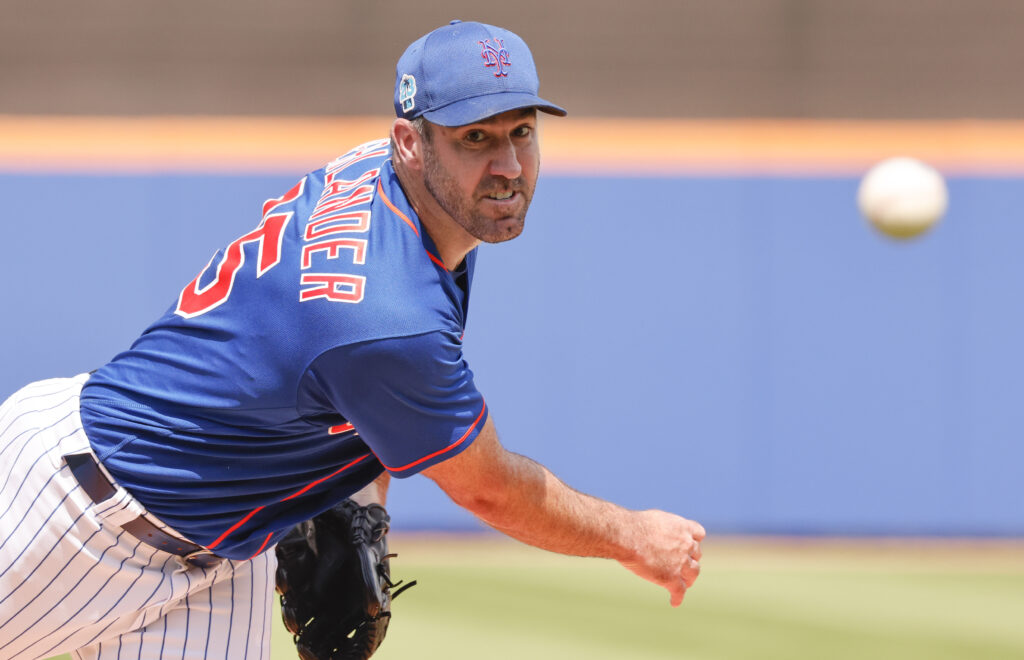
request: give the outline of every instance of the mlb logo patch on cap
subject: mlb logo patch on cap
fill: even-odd
[[[407,74],[402,76],[399,86],[399,99],[401,108],[403,113],[410,113],[415,107],[416,84],[413,76]]]

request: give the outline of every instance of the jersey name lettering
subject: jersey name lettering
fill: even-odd
[[[333,234],[349,232],[365,232],[369,229],[370,217],[369,211],[359,211],[355,212],[340,213],[308,223],[304,235],[305,241],[311,241]]]
[[[345,238],[335,238],[304,246],[302,253],[302,270],[310,268],[313,254],[322,251],[327,253],[327,258],[338,258],[340,249],[348,248],[353,250],[353,262],[360,265],[365,264],[365,254],[367,241],[363,239]]]
[[[366,159],[381,157],[388,155],[388,140],[384,139],[364,144],[350,151],[329,164],[326,169],[326,174],[325,185],[329,185],[333,183],[337,174],[351,165]],[[357,183],[362,183],[365,181],[360,181]]]
[[[352,234],[367,234],[370,228],[371,215],[369,210],[351,210],[355,207],[368,205],[372,202],[375,188],[371,182],[380,175],[380,168],[371,169],[353,180],[335,178],[340,170],[364,159],[384,155],[387,151],[380,148],[385,142],[364,145],[329,166],[325,187],[312,213],[303,233],[304,242],[301,258],[301,269],[305,271],[313,267],[314,260],[339,259],[343,250],[351,250],[352,265],[366,265],[367,240]],[[300,301],[325,300],[336,302],[359,303],[364,297],[366,278],[353,274],[313,272],[300,275]]]
[[[313,273],[311,274],[303,274],[300,279],[300,285],[313,287],[301,290],[299,299],[303,302],[320,298],[335,302],[359,303],[364,299],[365,277],[352,275],[338,274]]]
[[[318,219],[323,216],[342,211],[354,206],[371,202],[374,190],[372,185],[363,185],[353,190],[342,188],[338,193],[322,196],[310,218],[311,220]]]

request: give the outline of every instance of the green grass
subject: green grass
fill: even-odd
[[[401,554],[391,567],[396,578],[417,578],[421,583],[395,601],[392,628],[375,659],[446,659],[618,660],[835,659],[1018,659],[1024,655],[1024,544],[994,543],[710,539],[706,544],[702,576],[680,609],[669,608],[667,593],[632,576],[612,562],[556,556],[495,537],[420,537],[395,535],[391,548]],[[297,657],[286,632],[275,622],[273,660],[293,660]]]
[[[797,543],[725,541],[706,543],[702,576],[680,609],[669,608],[666,593],[638,579],[611,562],[559,557],[520,547],[497,544],[488,552],[478,546],[475,560],[462,562],[412,544],[394,564],[395,575],[414,575],[423,583],[396,601],[394,626],[378,657],[497,658],[679,659],[912,658],[1024,658],[1024,548],[993,545],[850,543]]]

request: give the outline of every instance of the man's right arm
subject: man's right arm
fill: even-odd
[[[492,419],[488,420],[473,444],[457,455],[424,470],[453,500],[499,531],[536,547],[563,554],[614,559],[639,576],[669,590],[673,607],[681,603],[686,590],[696,580],[700,570],[700,542],[706,533],[699,523],[659,510],[633,511],[570,488],[543,466],[529,458],[508,451],[500,444]]]

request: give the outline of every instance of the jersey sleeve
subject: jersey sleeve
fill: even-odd
[[[436,331],[412,336],[373,340],[335,348],[317,358],[309,369],[309,379],[347,420],[388,471],[400,478],[409,476],[460,453],[472,443],[486,421],[487,407],[473,380],[473,374],[463,358],[459,339],[449,332]]]

